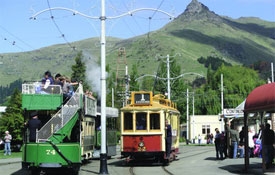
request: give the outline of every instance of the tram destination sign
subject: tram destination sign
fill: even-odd
[[[135,93],[133,97],[135,98],[133,100],[134,104],[135,105],[150,105],[151,103],[151,93],[149,92],[145,92],[143,93]]]

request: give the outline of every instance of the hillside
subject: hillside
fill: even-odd
[[[240,64],[249,65],[258,61],[274,62],[275,58],[275,22],[264,21],[258,18],[245,18],[233,19],[229,17],[220,16],[216,14],[207,7],[196,0],[192,0],[183,13],[159,30],[137,37],[124,40],[113,38],[106,38],[107,45],[106,50],[106,64],[110,65],[112,71],[116,71],[116,67],[119,47],[125,47],[127,62],[130,73],[132,64],[137,64],[139,68],[139,74],[155,74],[158,66],[156,55],[163,55],[162,58],[168,54],[175,57],[182,66],[182,73],[189,72],[196,72],[205,75],[206,69],[204,66],[198,63],[197,59],[201,57],[216,56],[231,64]],[[92,38],[72,43],[77,49],[73,50],[66,45],[55,45],[30,52],[21,53],[3,54],[0,55],[0,69],[1,85],[5,85],[19,78],[26,80],[39,80],[42,76],[45,70],[51,70],[53,74],[59,72],[63,74],[70,75],[71,65],[74,64],[74,57],[78,51],[83,51],[87,64],[94,64],[100,60],[100,46],[98,38]]]

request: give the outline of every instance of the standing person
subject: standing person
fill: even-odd
[[[29,120],[26,124],[25,122],[25,126],[29,129],[29,141],[32,142],[36,142],[36,131],[40,129],[42,125],[42,123],[38,118],[38,114],[35,110],[35,112],[32,112],[31,115],[31,120]]]
[[[235,130],[233,128],[230,121],[229,122],[227,128],[228,132],[229,130],[229,135],[231,142],[231,144],[233,148],[233,159],[237,158],[237,151],[239,143],[239,133]]]
[[[274,146],[273,148],[274,140],[274,131],[270,129],[270,124],[268,123],[267,122],[263,131],[262,130],[262,134],[263,140],[262,138],[263,151],[264,151],[262,155],[264,156],[264,162],[267,170],[272,164],[272,163],[274,156]]]
[[[243,145],[244,145],[245,134],[244,131],[244,126],[243,126],[241,131],[239,132],[239,136],[240,140],[239,143]]]
[[[198,142],[200,146],[201,143],[201,137],[199,133],[198,138]]]
[[[4,139],[5,145],[4,149],[5,151],[4,155],[11,155],[11,149],[10,145],[11,143],[12,137],[9,133],[9,131],[5,131],[5,135]]]
[[[214,137],[212,132],[210,135],[210,143],[213,144],[213,139]]]
[[[217,160],[222,159],[223,159],[223,150],[221,148],[221,137],[220,132],[218,128],[215,128],[215,133],[216,131],[215,137],[214,144],[215,142],[216,157]]]
[[[226,136],[224,131],[223,130],[220,134],[220,148],[223,155],[224,153],[224,157],[222,158],[227,158],[227,141]]]
[[[255,144],[253,138],[254,134],[255,136],[254,128],[252,128],[250,127],[248,131],[248,140],[249,154],[250,157],[254,157],[254,150]]]
[[[169,161],[171,149],[172,139],[172,130],[171,126],[168,122],[168,120],[165,121],[166,138],[165,142],[166,144],[166,157]]]

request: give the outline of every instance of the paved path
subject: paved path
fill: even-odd
[[[250,158],[250,164],[248,172],[244,172],[244,158],[232,159],[216,160],[214,146],[190,146],[181,145],[180,150],[180,154],[178,155],[179,160],[173,162],[168,166],[164,167],[167,171],[172,172],[169,174],[178,175],[187,174],[198,175],[214,175],[241,174],[258,175],[262,174],[269,175],[275,175],[275,168],[270,169],[266,172],[263,172],[261,163],[263,159],[259,158]],[[154,167],[150,166],[133,166],[133,168],[128,166],[123,166],[121,165],[123,161],[119,158],[119,153],[117,156],[113,157],[107,161],[108,165],[108,171],[110,175],[122,175],[133,174],[137,175],[142,174],[146,175],[150,172],[150,174],[157,174],[162,175],[162,173],[157,173],[158,171],[162,172],[161,167],[157,166]],[[1,175],[23,175],[27,174],[26,171],[20,170],[21,164],[21,158],[8,158],[6,159],[0,159],[0,169],[6,172],[10,170],[11,173],[4,174],[1,170]],[[81,167],[80,175],[93,175],[99,173],[100,161],[98,160],[93,160],[92,163],[86,165]],[[134,172],[135,173],[129,173],[129,169]]]

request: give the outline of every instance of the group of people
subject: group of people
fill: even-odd
[[[208,133],[207,136],[207,144],[213,144],[214,135],[211,133],[212,134]]]
[[[248,151],[249,157],[260,157],[264,156],[267,166],[271,164],[273,160],[274,156],[274,151],[273,144],[275,143],[274,132],[271,128],[270,130],[270,124],[268,123],[264,124],[266,125],[261,125],[261,127],[257,134],[256,134],[252,128],[248,128]],[[244,149],[245,138],[244,131],[244,127],[243,127],[239,134],[240,140],[239,147],[241,147]],[[262,152],[262,148],[265,147],[264,152]]]
[[[49,93],[56,90],[53,88],[49,86],[52,85],[56,85],[60,86],[63,93],[64,100],[66,100],[70,98],[74,93],[73,85],[78,85],[78,82],[71,82],[70,78],[63,76],[59,73],[56,74],[54,78],[52,76],[50,71],[46,71],[44,74],[44,78],[43,76],[41,83],[42,81],[42,87],[44,92]]]
[[[274,153],[275,135],[274,130],[270,129],[271,127],[269,123],[264,124],[266,125],[261,125],[261,127],[257,134],[254,132],[253,128],[248,128],[248,156],[251,157],[264,157],[266,168],[270,167],[274,158]],[[220,132],[218,128],[215,129],[216,134],[215,135],[215,140],[216,158],[218,159],[222,159],[227,157],[227,140],[229,141],[229,146],[228,148],[232,149],[231,151],[233,160],[235,158],[243,158],[245,154],[245,138],[244,127],[241,128],[243,129],[239,132],[232,127],[231,122],[230,120],[227,126],[226,125],[226,130],[229,138],[227,139],[225,133],[226,132]]]
[[[215,135],[214,139],[216,154],[216,159],[221,160],[227,157],[227,147],[225,134],[224,132],[220,132],[218,128],[215,128]]]

